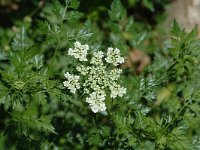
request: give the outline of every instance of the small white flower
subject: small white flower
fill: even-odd
[[[109,83],[109,78],[107,77],[106,66],[105,67],[102,63],[102,65],[94,66],[87,68],[89,69],[86,80],[85,79],[84,87],[87,87],[93,91],[99,92],[100,90],[105,89],[106,85],[107,87]]]
[[[78,81],[80,77],[76,75],[71,74],[68,72],[67,71],[64,75],[67,80],[68,81],[65,81],[63,82],[64,86],[68,88],[69,89],[71,93],[75,94],[76,90],[79,89],[80,89],[80,83]]]
[[[104,58],[104,53],[101,51],[97,51],[99,52],[95,52],[94,51],[93,56],[91,60],[90,63],[95,65],[99,65],[103,63],[102,60],[103,56]]]
[[[104,53],[101,51],[97,51],[99,52],[94,52],[93,55],[97,58],[103,59],[102,58],[104,57]]]
[[[110,47],[107,49],[107,57],[105,58],[106,62],[113,64],[115,66],[119,65],[120,64],[124,63],[124,58],[120,56],[120,50],[117,48],[114,49]]]
[[[79,42],[77,40],[74,44],[74,48],[69,48],[68,53],[68,55],[73,56],[77,59],[79,59],[79,61],[87,61],[87,57],[86,59],[87,55],[87,51],[89,50],[89,46],[87,44],[83,45]]]
[[[89,68],[90,67],[86,67],[82,65],[81,66],[77,66],[76,69],[78,71],[84,76],[88,74]]]
[[[110,94],[111,98],[116,98],[117,96],[122,97],[126,92],[126,88],[122,87],[121,86],[117,84],[112,84],[114,85],[110,85],[111,95]]]
[[[92,110],[94,113],[101,112],[106,110],[106,107],[105,102],[97,102],[94,104],[90,104],[90,106]]]
[[[98,93],[94,92],[89,95],[91,96],[86,98],[86,102],[89,103],[89,104],[91,108],[94,113],[101,112],[106,110],[105,101],[104,103],[105,98],[105,94],[103,94],[104,92],[102,93]]]
[[[122,72],[122,69],[114,69],[110,71],[109,76],[109,77],[111,81],[115,81],[119,79]]]

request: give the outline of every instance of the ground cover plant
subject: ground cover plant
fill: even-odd
[[[197,37],[198,33],[197,27],[188,33],[174,20],[169,30],[162,28],[162,23],[165,17],[162,13],[165,7],[170,1],[130,0],[126,1],[114,0],[109,2],[95,1],[88,1],[87,6],[85,1],[71,0],[60,1],[56,0],[50,1],[35,1],[27,3],[34,8],[30,11],[26,9],[19,9],[16,13],[18,17],[12,17],[1,24],[0,55],[0,149],[7,150],[29,150],[36,149],[47,150],[51,149],[60,150],[71,149],[78,150],[87,149],[96,150],[100,149],[111,150],[191,150],[200,150],[200,83],[199,79],[200,42]],[[22,8],[26,7],[27,2],[22,0],[10,2],[0,1],[7,15],[13,11],[13,3]],[[150,19],[145,18],[146,14],[151,15]]]

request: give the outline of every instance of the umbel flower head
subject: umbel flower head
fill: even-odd
[[[126,88],[117,83],[119,82],[118,81],[122,72],[122,70],[114,67],[124,62],[124,58],[120,56],[120,50],[116,48],[112,48],[110,46],[107,50],[107,54],[106,57],[102,51],[93,52],[92,57],[89,62],[88,65],[81,65],[76,67],[76,69],[80,74],[80,76],[71,74],[67,72],[64,74],[67,80],[63,82],[64,86],[68,88],[69,89],[71,93],[75,94],[76,90],[80,89],[82,85],[84,94],[88,95],[86,98],[86,102],[87,102],[94,113],[101,112],[106,110],[106,106],[105,101],[107,96],[108,96],[112,98],[122,97],[126,92]],[[74,44],[74,48],[70,48],[68,52],[68,55],[72,56],[80,61],[87,61],[87,51],[89,50],[89,46],[87,44],[83,45],[79,42],[77,40]],[[79,83],[79,78],[83,77],[83,83]],[[111,93],[108,95],[106,95],[106,93]],[[113,64],[109,66],[108,64]]]

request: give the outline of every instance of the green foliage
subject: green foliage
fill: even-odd
[[[28,39],[26,34],[25,27],[22,27],[20,31],[13,40],[12,45],[12,49],[15,50],[20,50],[18,51],[22,50],[26,50],[29,49],[32,45],[32,43],[30,39]]]
[[[193,74],[196,69],[198,65],[198,60],[199,56],[198,52],[199,48],[199,40],[195,39],[198,33],[198,30],[196,26],[189,34],[186,34],[184,30],[185,29],[181,29],[175,20],[171,31],[172,35],[171,40],[172,44],[170,48],[170,53],[172,56],[175,63],[174,64],[172,67],[172,69],[174,69],[176,77],[179,79],[182,78],[190,78],[191,74]]]
[[[149,9],[149,10],[154,11],[154,7],[152,2],[149,0],[143,0],[143,5]]]
[[[103,6],[110,7],[104,20],[99,22],[94,22],[86,17],[94,13],[101,14],[98,9],[82,13],[78,10],[84,10],[81,5],[85,1],[71,0],[61,1],[53,0],[52,4],[47,3],[36,15],[37,20],[30,23],[23,21],[15,23],[17,30],[13,32],[6,28],[4,32],[0,28],[0,33],[5,36],[0,39],[0,119],[0,149],[18,149],[22,150],[37,149],[60,149],[73,149],[77,150],[82,149],[106,149],[111,150],[116,149],[125,150],[129,149],[144,150],[180,150],[184,149],[191,150],[196,150],[200,149],[200,132],[199,128],[200,120],[200,87],[199,76],[200,44],[196,27],[189,34],[174,21],[169,38],[164,41],[157,40],[157,36],[162,36],[157,28],[152,28],[151,25],[136,20],[129,12],[130,6],[138,7],[142,4],[151,11],[156,12],[156,4],[164,5],[164,1],[155,1],[144,0],[140,2],[133,0],[128,1],[129,7],[124,1],[116,0],[112,1],[111,6]],[[89,45],[94,52],[99,50],[106,51],[106,46],[118,47],[128,59],[129,49],[136,49],[143,51],[147,56],[151,56],[152,60],[150,64],[138,75],[135,71],[134,65],[124,69],[122,80],[126,86],[127,90],[127,95],[121,98],[111,99],[107,98],[108,102],[106,104],[108,108],[107,112],[98,113],[94,113],[88,108],[83,94],[79,92],[72,94],[63,86],[64,76],[64,72],[77,73],[74,69],[78,62],[67,55],[68,50],[76,40]],[[91,58],[91,52],[87,55]]]
[[[41,132],[42,131],[48,133],[55,133],[54,128],[51,124],[50,118],[47,117],[49,116],[44,116],[44,115],[38,118],[37,119],[34,113],[29,111],[30,110],[26,110],[26,111],[22,113],[20,112],[12,112],[13,124],[17,125],[20,130],[21,128],[22,134],[23,134],[27,136],[30,134],[28,130],[37,130]],[[11,124],[10,122],[9,124]]]
[[[111,6],[111,10],[107,12],[109,12],[109,14],[111,21],[119,21],[125,17],[126,16],[126,12],[121,3],[120,0],[114,0]]]

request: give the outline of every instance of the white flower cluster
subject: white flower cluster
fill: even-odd
[[[89,103],[90,106],[93,112],[95,113],[99,112],[104,111],[106,110],[105,101],[104,103],[105,97],[105,95],[103,94],[99,94],[95,92],[94,92],[89,95],[91,96],[86,98],[86,102]]]
[[[122,97],[126,92],[126,88],[121,86],[117,83],[123,70],[115,68],[113,69],[107,68],[104,64],[104,62],[110,63],[114,66],[116,66],[124,62],[124,58],[120,56],[120,52],[119,49],[108,48],[107,52],[107,56],[104,60],[105,55],[102,51],[94,52],[92,58],[91,58],[89,66],[85,66],[83,65],[76,67],[76,69],[84,78],[84,83],[82,84],[84,91],[84,93],[89,95],[90,96],[86,98],[86,102],[89,103],[89,104],[91,108],[94,113],[105,111],[106,109],[105,101],[106,97],[106,91],[109,90],[110,92],[110,96],[111,98]],[[85,50],[89,50],[89,46],[83,45],[82,46],[80,42],[75,42],[74,45],[74,49],[70,48],[68,54],[72,56],[73,56],[81,61],[83,60],[87,60],[86,55],[87,57],[87,52],[85,52]],[[69,92],[75,93],[76,89],[80,89],[80,84],[78,83],[79,77],[80,76],[72,75],[66,72],[65,76],[68,80],[63,82],[64,86],[65,86],[71,91]]]
[[[74,44],[74,49],[70,48],[68,52],[68,55],[73,56],[78,59],[80,60],[78,61],[87,61],[86,55],[87,57],[87,51],[89,50],[89,46],[87,44],[83,45],[79,42],[77,40]]]
[[[70,91],[70,92],[75,94],[76,90],[76,89],[80,89],[80,83],[78,81],[80,77],[80,76],[70,74],[69,72],[66,72],[64,75],[67,80],[68,81],[65,81],[63,82],[64,86],[68,88]]]
[[[120,50],[117,48],[114,49],[114,48],[109,47],[107,51],[107,56],[106,60],[105,58],[106,62],[111,63],[115,66],[119,65],[120,64],[124,63],[124,58],[120,56]]]

